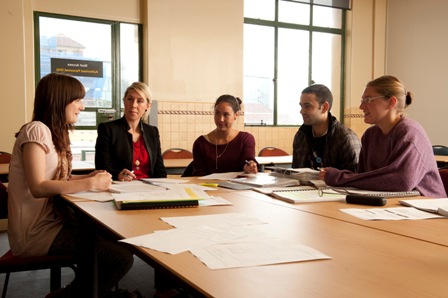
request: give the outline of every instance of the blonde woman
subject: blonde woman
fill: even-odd
[[[135,82],[126,89],[123,100],[124,108],[124,116],[116,120],[99,124],[98,129],[98,135],[95,148],[95,167],[99,170],[106,170],[112,174],[113,179],[121,181],[130,181],[134,179],[147,178],[163,178],[167,176],[161,152],[160,136],[157,127],[149,125],[143,122],[142,119],[151,108],[152,96],[149,88],[146,84],[139,82]]]

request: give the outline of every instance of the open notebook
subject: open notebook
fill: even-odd
[[[273,196],[273,197],[293,204],[300,203],[320,202],[337,201],[345,201],[347,195],[355,195],[370,196],[390,198],[395,197],[407,197],[418,196],[421,194],[417,191],[394,192],[384,191],[373,191],[350,188],[320,188],[320,192],[318,189],[308,186],[298,186],[300,187],[272,188],[265,189],[268,191],[263,191],[263,189],[255,189],[258,191]]]
[[[255,187],[262,187],[285,186],[290,186],[299,185],[299,181],[295,179],[280,177],[264,173],[259,173],[255,175],[250,175],[247,177],[236,178],[229,180],[234,183],[239,183],[250,186]]]
[[[323,202],[334,201],[344,201],[346,197],[346,194],[341,194],[330,189],[327,189],[320,192],[316,189],[302,188],[304,189],[284,190],[275,190],[270,193],[275,198],[294,204],[299,203]]]

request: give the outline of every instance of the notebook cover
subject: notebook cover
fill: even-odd
[[[116,206],[120,210],[128,210],[151,209],[156,209],[173,208],[196,207],[200,206],[198,200],[173,201],[164,201],[166,202],[158,201],[142,201],[126,202],[113,200]]]

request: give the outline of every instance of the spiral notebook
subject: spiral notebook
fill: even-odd
[[[346,194],[342,194],[337,192],[330,189],[323,190],[320,196],[318,189],[296,189],[294,190],[274,190],[271,194],[274,198],[282,200],[291,203],[295,204],[300,203],[323,202],[336,201],[344,201],[346,197]]]
[[[405,197],[410,197],[419,196],[421,195],[418,190],[404,191],[378,191],[364,190],[355,188],[347,187],[342,188],[336,187],[331,187],[331,189],[341,194],[351,194],[369,196],[375,196],[388,198]]]
[[[396,192],[380,191],[371,191],[352,188],[330,188],[322,189],[321,196],[319,194],[319,190],[306,188],[300,189],[295,188],[291,189],[274,190],[268,194],[272,195],[275,198],[294,204],[299,203],[321,202],[338,201],[345,201],[346,195],[351,194],[370,196],[376,196],[388,198],[399,197],[407,197],[420,196],[419,192],[415,190],[411,191]]]

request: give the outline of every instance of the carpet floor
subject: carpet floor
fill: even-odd
[[[44,297],[49,292],[50,284],[50,274],[49,270],[40,270],[38,271],[34,271],[11,273],[7,293],[7,297],[27,298]],[[137,257],[134,255],[134,265],[124,278],[119,283],[119,288],[131,291],[138,289],[143,296],[147,298],[152,298],[154,294],[154,269],[148,265]],[[74,277],[74,273],[72,269],[68,268],[62,268],[62,285],[68,285]],[[9,248],[7,233],[3,231],[4,232],[0,232],[0,255],[3,255]],[[5,274],[1,274],[0,279],[0,289],[3,289]]]

